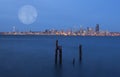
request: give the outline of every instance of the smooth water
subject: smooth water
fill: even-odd
[[[120,37],[90,37],[70,36],[0,36],[0,77],[120,77]],[[58,38],[59,42],[59,45],[61,45],[63,49],[63,62],[61,66],[59,65],[55,65],[54,61],[55,53],[55,42]],[[82,61],[80,64],[79,59],[79,44],[82,44],[83,48],[83,54]],[[72,63],[74,57],[75,58],[75,62],[74,66]]]

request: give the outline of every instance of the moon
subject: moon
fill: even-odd
[[[19,19],[22,23],[27,25],[31,24],[35,22],[38,16],[38,14],[36,8],[31,5],[25,5],[19,9],[18,16]]]

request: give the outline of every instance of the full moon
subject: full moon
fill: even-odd
[[[19,9],[18,16],[19,20],[24,24],[28,24],[27,25],[31,24],[35,22],[38,15],[36,8],[30,5],[26,5],[24,6]]]

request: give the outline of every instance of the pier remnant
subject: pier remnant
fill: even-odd
[[[79,45],[79,59],[81,63],[82,60],[82,45]]]
[[[59,46],[58,44],[58,40],[56,40],[56,44],[55,55],[55,64],[57,64],[58,57],[59,57],[59,64],[62,64],[62,46]],[[60,56],[58,56],[58,55],[59,55]]]
[[[75,65],[75,58],[73,58],[73,62],[72,60],[73,65]]]

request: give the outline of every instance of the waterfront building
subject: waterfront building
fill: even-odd
[[[96,24],[95,31],[97,33],[99,33],[100,28],[99,30],[99,24]]]

